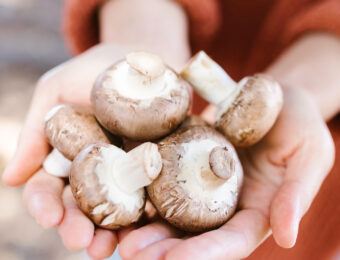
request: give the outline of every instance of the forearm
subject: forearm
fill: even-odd
[[[128,46],[132,46],[136,49],[150,51],[160,55],[167,63],[176,68],[180,68],[186,61],[189,57],[190,53],[187,32],[188,28],[186,14],[178,4],[173,1],[167,0],[113,0],[105,3],[102,7],[99,14],[100,28],[100,41],[106,43],[113,43],[117,45]]]
[[[303,37],[293,45],[278,58],[269,68],[267,72],[280,82],[285,87],[300,87],[307,91],[312,97],[318,106],[324,119],[327,120],[335,116],[340,110],[340,39],[329,34],[314,33]]]

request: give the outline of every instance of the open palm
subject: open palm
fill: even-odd
[[[182,233],[160,220],[151,223],[138,229],[130,229],[122,231],[119,235],[120,243],[120,253],[123,259],[238,259],[248,256],[272,231],[276,241],[280,246],[289,247],[294,246],[300,220],[307,210],[331,167],[334,157],[334,147],[328,130],[314,104],[306,94],[296,89],[285,89],[285,102],[283,110],[274,126],[261,142],[250,148],[239,150],[239,154],[244,168],[245,178],[238,211],[227,223],[218,229],[194,236]]]
[[[89,95],[92,84],[99,73],[130,50],[111,46],[100,45],[49,72],[39,83],[23,129],[16,155],[4,173],[3,179],[6,184],[15,186],[27,182],[24,193],[24,199],[32,216],[45,228],[58,227],[59,233],[66,247],[73,250],[87,248],[90,255],[95,258],[102,258],[111,255],[119,239],[120,243],[120,253],[124,259],[136,258],[157,259],[165,256],[171,259],[238,259],[248,255],[273,231],[274,236],[279,245],[286,247],[293,245],[296,238],[299,221],[308,208],[333,162],[334,150],[330,135],[314,103],[303,93],[294,89],[286,89],[285,94],[285,103],[284,108],[276,124],[267,136],[259,143],[251,148],[239,151],[244,168],[245,178],[238,211],[230,221],[219,229],[195,236],[182,233],[159,220],[138,229],[130,228],[119,232],[117,237],[115,232],[95,228],[91,222],[77,207],[70,190],[61,179],[47,174],[39,167],[50,149],[43,135],[43,118],[47,111],[56,104],[67,102],[81,103],[89,106]]]

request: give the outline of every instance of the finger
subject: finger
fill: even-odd
[[[282,185],[276,194],[270,206],[270,221],[273,231],[273,236],[277,244],[282,247],[287,248],[293,247],[296,241],[298,233],[298,228],[302,217],[306,213],[331,167],[332,159],[329,160],[333,153],[332,148],[320,149],[323,145],[319,144],[319,149],[314,149],[308,144],[303,146],[290,158],[286,168],[286,175]],[[328,158],[322,158],[324,153]],[[316,153],[306,152],[309,151],[316,151]],[[315,158],[316,154],[319,158]],[[326,139],[324,143],[327,143]]]
[[[57,226],[61,221],[63,217],[64,211],[63,205],[61,197],[64,186],[64,181],[61,179],[54,176],[47,174],[42,168],[28,181],[24,189],[23,195],[24,201],[30,213],[40,225],[41,225],[45,228],[49,228]]]
[[[301,183],[291,181],[283,184],[280,188],[272,203],[271,210],[270,222],[273,232],[274,238],[279,246],[286,248],[290,248],[295,244],[297,236],[299,223],[301,218],[301,206],[300,204]]]
[[[318,131],[319,136],[312,137],[306,137],[309,141],[304,143],[298,148],[294,154],[286,158],[286,174],[283,183],[274,198],[270,208],[270,220],[273,231],[273,235],[275,240],[279,246],[287,248],[294,246],[297,238],[299,224],[303,215],[307,212],[323,181],[330,170],[333,163],[334,153],[334,149],[329,132],[325,128]]]
[[[179,231],[162,222],[154,222],[154,223],[144,226],[138,229],[132,231],[124,237],[124,239],[120,242],[119,251],[120,256],[124,259],[130,259],[134,257],[139,251],[152,244],[159,241],[163,240],[167,238],[172,238],[177,237],[181,234]]]
[[[114,252],[117,245],[117,237],[115,232],[113,231],[106,230],[102,229],[97,229],[90,245],[87,249],[87,252],[91,259],[101,259],[110,257]]]
[[[127,235],[133,231],[139,228],[139,227],[141,227],[136,224],[132,224],[125,228],[123,228],[118,231],[117,232],[118,241],[120,244],[122,240],[124,240]]]
[[[203,111],[200,116],[206,121],[210,124],[214,124],[215,115],[217,111],[217,107],[213,105],[210,105],[206,107]]]
[[[64,191],[63,195],[63,199],[65,210],[64,218],[59,226],[58,231],[66,248],[70,250],[79,250],[87,248],[91,244],[94,234],[94,225],[84,214],[77,206],[69,186],[67,186]]]
[[[133,259],[136,260],[140,260],[151,259],[155,260],[159,259],[163,259],[167,252],[168,252],[179,243],[183,240],[179,239],[169,238],[171,239],[166,239],[151,245],[147,247],[138,253]]]
[[[156,221],[158,215],[156,210],[152,204],[149,199],[147,199],[144,211],[145,211],[143,216],[141,220],[137,223],[133,224],[128,227],[122,229],[118,231],[117,235],[118,237],[118,241],[120,242],[131,232],[139,228],[140,228],[141,225],[145,225],[148,223]]]
[[[197,260],[204,259],[241,259],[246,257],[269,235],[269,224],[266,216],[257,210],[253,209],[240,210],[228,223],[227,223],[218,230],[211,231],[186,240],[176,246],[166,255],[166,259],[170,259],[172,260],[179,259],[183,260],[188,259],[193,259]]]
[[[31,106],[21,133],[19,143],[15,154],[3,173],[2,179],[6,185],[13,186],[21,185],[26,182],[29,177],[40,168],[43,161],[49,151],[49,147],[44,134],[43,125],[44,117],[50,108],[57,104],[57,98],[58,96],[53,87],[45,88],[40,87],[36,89]]]

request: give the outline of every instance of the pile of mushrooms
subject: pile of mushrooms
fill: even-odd
[[[45,118],[45,133],[48,141],[53,149],[44,161],[43,166],[47,173],[60,177],[69,178],[71,189],[79,207],[97,226],[113,230],[128,226],[138,221],[143,214],[146,201],[148,197],[161,217],[176,227],[186,231],[199,232],[215,228],[225,223],[235,211],[242,184],[243,174],[242,167],[232,143],[238,146],[248,146],[260,140],[274,123],[282,105],[282,95],[279,85],[265,76],[255,76],[244,79],[239,84],[233,83],[224,71],[202,51],[190,61],[181,73],[182,77],[169,67],[156,55],[144,52],[134,52],[127,55],[125,59],[113,65],[98,76],[91,93],[91,107],[74,104],[63,104],[50,109]],[[187,116],[190,105],[190,84],[206,99],[221,108],[215,126],[217,130],[199,117],[193,115]],[[130,150],[126,144],[130,142],[136,144],[134,148]],[[265,117],[266,125],[262,124]]]

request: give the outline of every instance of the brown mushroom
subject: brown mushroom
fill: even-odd
[[[191,83],[195,90],[205,99],[219,108],[215,124],[218,130],[222,132],[235,146],[246,147],[254,144],[260,140],[271,128],[275,122],[277,117],[281,110],[283,102],[283,97],[281,88],[279,84],[267,75],[259,74],[243,78],[239,83],[234,82],[224,70],[204,52],[201,51],[193,57],[186,66],[181,73],[182,77]]]
[[[190,127],[180,129],[163,140],[158,145],[160,153],[162,157],[163,167],[161,172],[157,179],[147,187],[147,191],[152,202],[161,216],[173,225],[183,230],[193,232],[199,232],[209,230],[220,226],[226,222],[232,215],[235,211],[243,178],[243,173],[242,168],[235,150],[232,145],[228,142],[224,136],[212,128],[207,126],[188,126]]]
[[[114,134],[138,141],[153,140],[169,134],[173,130],[184,120],[190,105],[190,97],[188,87],[189,84],[163,63],[159,57],[150,53],[142,52],[135,52],[127,55],[126,59],[112,66],[100,75],[96,82],[91,94],[91,100],[95,114],[99,122],[108,130]]]
[[[201,125],[202,126],[209,126],[209,125],[205,120],[200,117],[196,115],[188,115],[185,119],[181,124],[180,127],[183,128],[189,126]]]
[[[75,158],[72,164],[70,174],[70,185],[74,196],[80,209],[96,224],[101,227],[109,229],[117,229],[138,221],[143,212],[145,204],[145,192],[144,187],[150,184],[158,175],[162,167],[162,161],[156,144],[150,143],[144,143],[127,153],[115,146],[107,144],[97,144],[91,145],[80,152]]]
[[[44,161],[43,166],[48,173],[62,177],[67,177],[70,166],[73,159],[82,149],[91,144],[98,143],[113,143],[120,146],[120,138],[108,134],[97,122],[91,109],[84,106],[73,104],[64,104],[53,107],[46,115],[45,120],[45,134],[49,143],[55,148]]]

